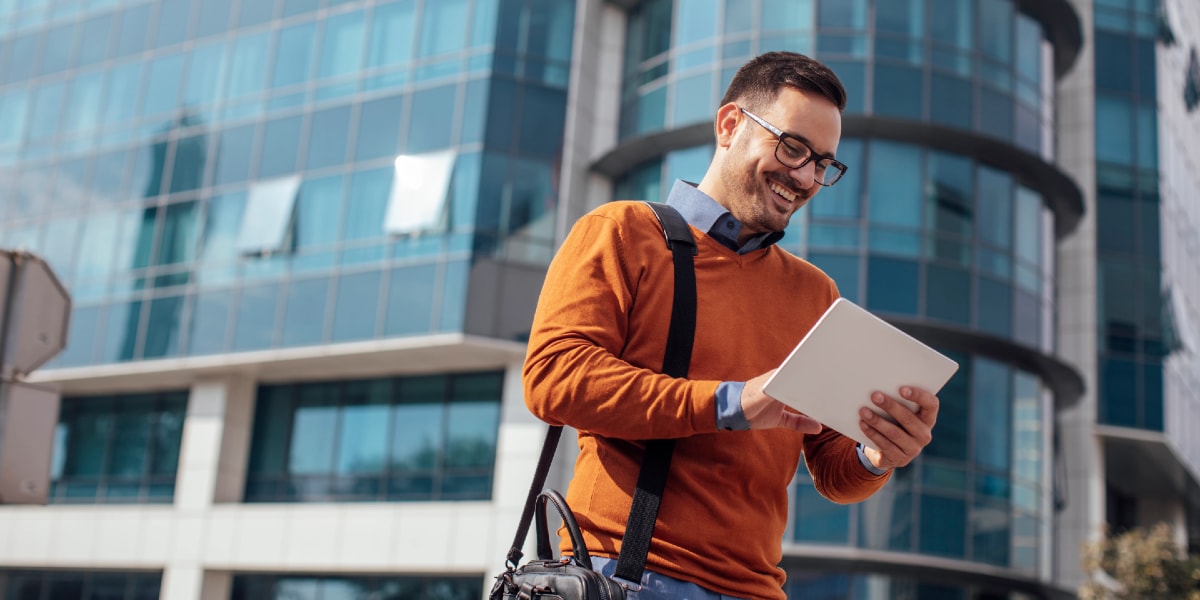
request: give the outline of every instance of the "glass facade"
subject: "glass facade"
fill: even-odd
[[[161,572],[81,571],[59,570],[0,570],[0,598],[7,600],[158,600],[162,577]]]
[[[481,576],[457,577],[356,577],[336,576],[258,575],[234,575],[230,600],[352,600],[367,598],[374,600],[474,600],[483,596]]]
[[[1048,439],[1053,424],[1047,419],[1048,393],[1036,376],[994,360],[947,351],[960,365],[960,369],[938,396],[942,401],[935,438],[913,465],[897,471],[888,486],[863,503],[844,506],[827,501],[816,492],[805,469],[797,473],[792,538],[797,543],[835,544],[877,550],[919,553],[990,564],[1036,575],[1041,555],[1050,545],[1041,533],[1050,516],[1045,510],[1048,491],[1044,476],[1051,457]]]
[[[1040,156],[1051,156],[1053,90],[1052,49],[1039,22],[1017,11],[1013,0],[725,0],[714,3],[695,0],[647,0],[630,12],[623,78],[620,131],[622,139],[709,120],[736,68],[753,56],[769,50],[785,49],[819,57],[838,73],[849,94],[847,113],[911,120],[973,131],[1006,141]]]
[[[69,348],[50,365],[64,367],[463,330],[473,256],[545,263],[554,249],[553,224],[574,15],[570,0],[220,0],[39,0],[0,3],[0,197],[0,238],[6,247],[22,247],[46,257],[75,300]],[[426,155],[442,151],[452,162],[450,179],[439,195],[423,193],[397,157]],[[422,205],[437,217],[418,229],[388,231],[383,225],[387,213]]]
[[[880,598],[935,600],[1033,600],[1038,597],[1020,592],[998,593],[992,590],[975,586],[920,582],[910,579],[877,575],[855,575],[819,573],[796,570],[788,572],[788,583],[784,586],[789,598],[803,598],[807,600],[874,600]]]
[[[1097,273],[1098,353],[1098,420],[1106,424],[1160,431],[1164,428],[1163,399],[1163,360],[1168,351],[1163,318],[1166,299],[1161,286],[1162,266],[1161,262],[1156,61],[1157,9],[1153,4],[1123,0],[1097,0],[1095,28],[1096,100]]]
[[[414,501],[487,500],[491,498],[504,374],[496,372],[259,386],[245,494],[246,502]]]
[[[94,397],[68,397],[62,399],[59,422],[55,432],[49,503],[169,503],[173,501],[188,393],[184,391]]]

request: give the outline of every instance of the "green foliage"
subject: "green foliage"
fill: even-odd
[[[1170,529],[1163,523],[1149,530],[1134,529],[1116,536],[1107,535],[1085,548],[1083,566],[1090,579],[1079,589],[1079,599],[1087,600],[1200,600],[1200,556],[1186,556],[1173,540]]]

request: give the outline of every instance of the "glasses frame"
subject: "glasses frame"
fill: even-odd
[[[785,132],[744,108],[738,107],[741,112],[778,138],[775,150],[775,157],[778,162],[791,169],[800,169],[817,159],[814,176],[814,180],[821,185],[827,187],[834,185],[844,176],[849,167],[835,159],[818,154],[808,143],[798,137]],[[807,155],[799,164],[793,165],[782,159],[778,154],[780,147],[785,143],[785,139],[792,140],[800,145],[807,151]],[[832,181],[825,183],[826,176],[831,166],[837,174]]]

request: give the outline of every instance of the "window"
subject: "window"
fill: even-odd
[[[1200,103],[1200,59],[1197,58],[1197,51],[1194,46],[1190,52],[1184,92],[1184,99],[1188,112],[1192,112]]]
[[[472,600],[483,595],[481,580],[478,576],[456,577],[445,576],[363,577],[331,576],[269,575],[234,575],[230,600],[291,600],[300,598],[330,600],[348,598],[403,598],[411,600]]]
[[[456,156],[452,150],[418,155],[402,155],[395,160],[395,171],[384,226],[385,231],[395,234],[415,233],[428,230],[433,230],[445,225],[446,213],[445,209],[450,180]]]
[[[238,236],[237,249],[243,254],[268,254],[283,249],[285,238],[292,220],[293,210],[300,181],[297,175],[254,183],[250,190]]]
[[[249,502],[360,500],[368,501],[486,499],[491,497],[503,378],[502,372],[487,372],[301,384],[261,386],[259,390],[245,498]]]
[[[7,585],[0,587],[0,598],[19,600],[46,598],[52,600],[62,599],[95,600],[159,600],[162,576],[157,572],[82,571],[44,570],[0,570],[0,585],[7,579]]]
[[[112,396],[63,398],[55,437],[51,477],[50,503],[170,503],[173,498],[187,398],[186,390],[151,394],[132,394]]]

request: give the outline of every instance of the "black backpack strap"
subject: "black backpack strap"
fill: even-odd
[[[675,209],[665,204],[646,202],[656,215],[663,228],[667,246],[673,253],[675,282],[671,318],[662,373],[678,378],[687,377],[693,345],[696,320],[696,283],[693,258],[698,252],[694,238],[686,221]],[[647,443],[613,579],[632,590],[639,589],[675,445],[673,440],[651,440]]]

